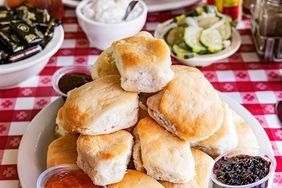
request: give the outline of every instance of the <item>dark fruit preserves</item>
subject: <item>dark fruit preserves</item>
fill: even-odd
[[[217,162],[215,165],[214,170],[214,174],[215,174],[218,181],[224,184],[231,185],[245,185],[257,182],[267,176],[269,172],[271,162],[259,156],[239,155],[238,156],[228,157],[223,157],[219,160]]]
[[[75,73],[70,73],[63,75],[60,79],[58,83],[59,88],[63,93],[67,94],[67,92],[77,87],[79,87],[83,85],[88,82],[92,81],[92,79],[90,75],[84,73],[80,73],[74,72]]]

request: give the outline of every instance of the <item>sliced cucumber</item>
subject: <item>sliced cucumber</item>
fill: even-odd
[[[180,15],[174,18],[174,22],[178,25],[181,25],[187,23],[185,22],[186,16],[184,14],[182,15]]]
[[[223,42],[222,38],[220,34],[217,30],[213,29],[212,30],[208,29],[206,30],[204,30],[201,35],[200,40],[203,45],[207,47],[209,52],[214,53],[215,53],[223,49]]]
[[[205,18],[204,18],[198,21],[199,26],[205,29],[209,28],[210,27],[216,23],[220,21],[220,18],[216,17],[207,17]]]
[[[194,57],[195,54],[192,52],[180,47],[181,46],[175,45],[174,44],[172,50],[175,55],[180,58],[187,59]]]
[[[183,39],[182,43],[178,44],[178,46],[184,49],[187,49],[187,45],[185,43]]]
[[[215,6],[201,6],[203,7],[199,7],[194,10],[190,11],[191,12],[186,13],[186,17],[190,16],[192,17],[201,15],[203,13],[216,13],[217,11]]]
[[[201,15],[204,11],[205,13],[205,11],[204,7],[199,7],[195,9],[197,10],[196,11],[198,15]]]
[[[217,22],[207,29],[213,30],[211,29],[216,29],[223,25],[226,21],[225,19],[221,19],[221,20]]]
[[[184,33],[184,29],[185,31],[184,27],[176,27],[172,29],[167,33],[167,35],[165,37],[166,42],[171,46],[173,46],[175,44],[180,45],[178,44],[183,43]]]
[[[222,14],[223,13],[217,12],[216,11],[216,16],[220,18],[224,18],[226,21],[227,22],[230,24],[232,24],[232,18],[230,16]]]
[[[198,10],[193,10],[191,11],[187,13],[186,12],[186,17],[193,17],[201,15],[196,11]]]
[[[202,19],[210,18],[215,17],[216,17],[216,14],[214,13],[202,13],[202,14],[194,18],[195,19],[199,21]]]
[[[186,17],[193,17],[201,15],[204,11],[203,7],[199,7],[195,9],[187,13],[186,12]]]
[[[222,14],[217,11],[215,6],[204,6],[195,9],[192,11],[182,15],[178,16],[172,21],[174,26],[168,29],[166,34],[164,38],[168,44],[172,48],[172,52],[178,57],[185,58],[189,58],[194,55],[214,53],[218,52],[222,50],[230,45],[230,40],[232,33],[232,28],[231,22],[229,17]]]
[[[188,47],[191,48],[192,51],[196,53],[202,53],[206,51],[206,48],[202,45],[200,43],[200,37],[202,30],[202,28],[191,26],[190,26],[185,29],[184,38],[184,40]]]
[[[186,24],[187,22],[188,26],[194,26],[198,27],[199,26],[197,20],[192,17],[187,17],[186,20]]]
[[[230,23],[226,22],[217,29],[222,37],[223,40],[226,40],[230,38],[231,36],[231,27]]]
[[[206,5],[208,6],[203,6],[204,11],[207,13],[216,13],[217,11],[216,7],[211,5]]]

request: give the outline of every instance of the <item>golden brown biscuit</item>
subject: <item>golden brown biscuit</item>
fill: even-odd
[[[63,106],[58,112],[56,123],[60,125],[69,132],[77,132],[86,135],[92,135],[107,134],[119,130],[128,128],[135,125],[138,119],[138,94],[136,93],[124,91],[120,86],[119,76],[115,75],[109,75],[95,80],[68,92],[68,96]]]
[[[109,75],[119,75],[119,72],[116,66],[116,60],[114,54],[113,56],[113,52],[112,47],[109,47],[101,53],[96,61],[93,66],[92,69],[91,75],[93,80],[94,80],[101,77]],[[140,32],[135,36],[140,36],[144,37],[153,38],[153,37],[150,33],[146,32]]]
[[[97,79],[104,76],[111,75],[119,75],[115,62],[115,57],[114,59],[112,48],[110,47],[101,53],[94,65],[93,64],[91,75],[93,80]]]
[[[165,186],[165,188],[211,188],[212,186],[212,182],[210,178],[210,174],[211,174],[214,161],[209,155],[199,150],[195,149],[190,149],[192,150],[192,154],[195,161],[195,168],[196,174],[194,178],[187,183],[180,184],[176,184],[168,182],[160,182],[161,184]]]
[[[182,140],[168,132],[157,124],[154,120],[148,117],[139,121],[134,131],[135,144],[133,149],[133,153],[134,163],[137,170],[141,171],[145,171],[150,176],[158,180],[168,181],[176,183],[181,183],[186,182],[193,178],[195,174],[195,168],[194,160],[192,156],[189,143]]]
[[[173,72],[170,67],[171,65],[170,51],[169,48],[163,40],[153,38],[143,32],[143,33],[117,41],[112,44],[113,53],[115,57],[116,63],[117,68],[121,76],[121,84],[122,88],[128,91],[150,93],[156,92],[162,89],[173,77]]]
[[[55,140],[51,143],[50,143],[48,147],[47,158],[47,168],[58,165],[65,164],[76,164],[77,154],[76,147],[76,143],[78,136],[79,135],[75,135],[69,134],[64,136],[63,136]]]
[[[214,134],[220,127],[223,121],[224,113],[221,101],[217,93],[217,92],[209,82],[198,69],[190,67],[178,65],[174,65],[172,68],[175,74],[174,79],[167,85],[165,89],[147,100],[147,104],[149,109],[148,111],[151,117],[155,119],[160,125],[180,138],[187,141],[193,142],[203,140]]]
[[[78,155],[77,160],[77,164],[91,179],[95,185],[99,185],[103,186],[109,184],[116,183],[121,181],[126,171],[127,165],[130,159],[131,155],[133,142],[133,138],[131,134],[123,130],[122,130],[109,134],[92,136],[88,136],[80,135],[77,141],[77,149]]]
[[[163,186],[157,181],[151,177],[141,172],[134,170],[127,170],[127,171],[122,181],[119,182],[115,184],[109,185],[108,184],[107,188],[163,188]]]
[[[228,105],[225,103],[223,103],[224,111],[224,119],[221,127],[216,131],[217,132],[205,140],[194,143],[193,142],[193,146],[199,146],[212,156],[215,157],[231,150],[235,149],[238,145],[238,138],[236,129],[235,125],[233,121],[232,112]]]
[[[256,136],[255,135],[253,131],[249,125],[234,111],[232,111],[233,120],[236,128],[238,139],[238,148],[259,148],[259,147]]]

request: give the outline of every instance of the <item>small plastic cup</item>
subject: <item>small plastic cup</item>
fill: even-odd
[[[91,75],[91,66],[89,65],[72,65],[70,66],[66,66],[61,68],[56,71],[52,77],[52,85],[54,89],[58,94],[62,96],[67,97],[67,94],[61,91],[59,87],[59,81],[62,77],[63,76],[67,74],[74,73],[83,73],[87,75]]]
[[[77,165],[73,164],[67,164],[63,165],[60,165],[52,167],[51,167],[47,169],[43,172],[40,175],[37,180],[37,184],[36,187],[39,188],[44,188],[45,185],[49,179],[50,178],[54,176],[58,175],[62,173],[67,172],[78,170],[79,170],[79,167]]]
[[[221,155],[215,159],[215,161],[211,178],[215,185],[213,186],[216,188],[266,188],[270,188],[275,170],[276,168],[276,161],[274,157],[271,153],[258,148],[239,148],[237,149],[236,149]],[[219,182],[217,179],[214,168],[215,168],[215,164],[223,157],[233,157],[238,155],[239,155],[259,156],[271,162],[270,163],[269,172],[265,177],[258,181],[250,184],[244,185],[229,185]]]

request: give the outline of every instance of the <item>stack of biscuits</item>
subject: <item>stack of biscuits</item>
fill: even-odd
[[[170,49],[163,40],[154,38],[148,32],[141,32],[134,36],[113,42],[111,46],[103,52],[93,66],[92,76],[94,81],[88,83],[69,92],[65,103],[58,111],[56,123],[61,137],[52,142],[48,147],[47,167],[68,163],[76,163],[91,179],[95,185],[111,187],[121,187],[128,188],[135,187],[154,188],[161,187],[206,188],[212,186],[210,176],[214,162],[212,158],[237,147],[257,147],[257,141],[252,131],[246,124],[242,118],[232,111],[227,104],[220,100],[217,92],[198,69],[180,65],[171,65]],[[249,137],[249,142],[240,142],[240,137]]]

